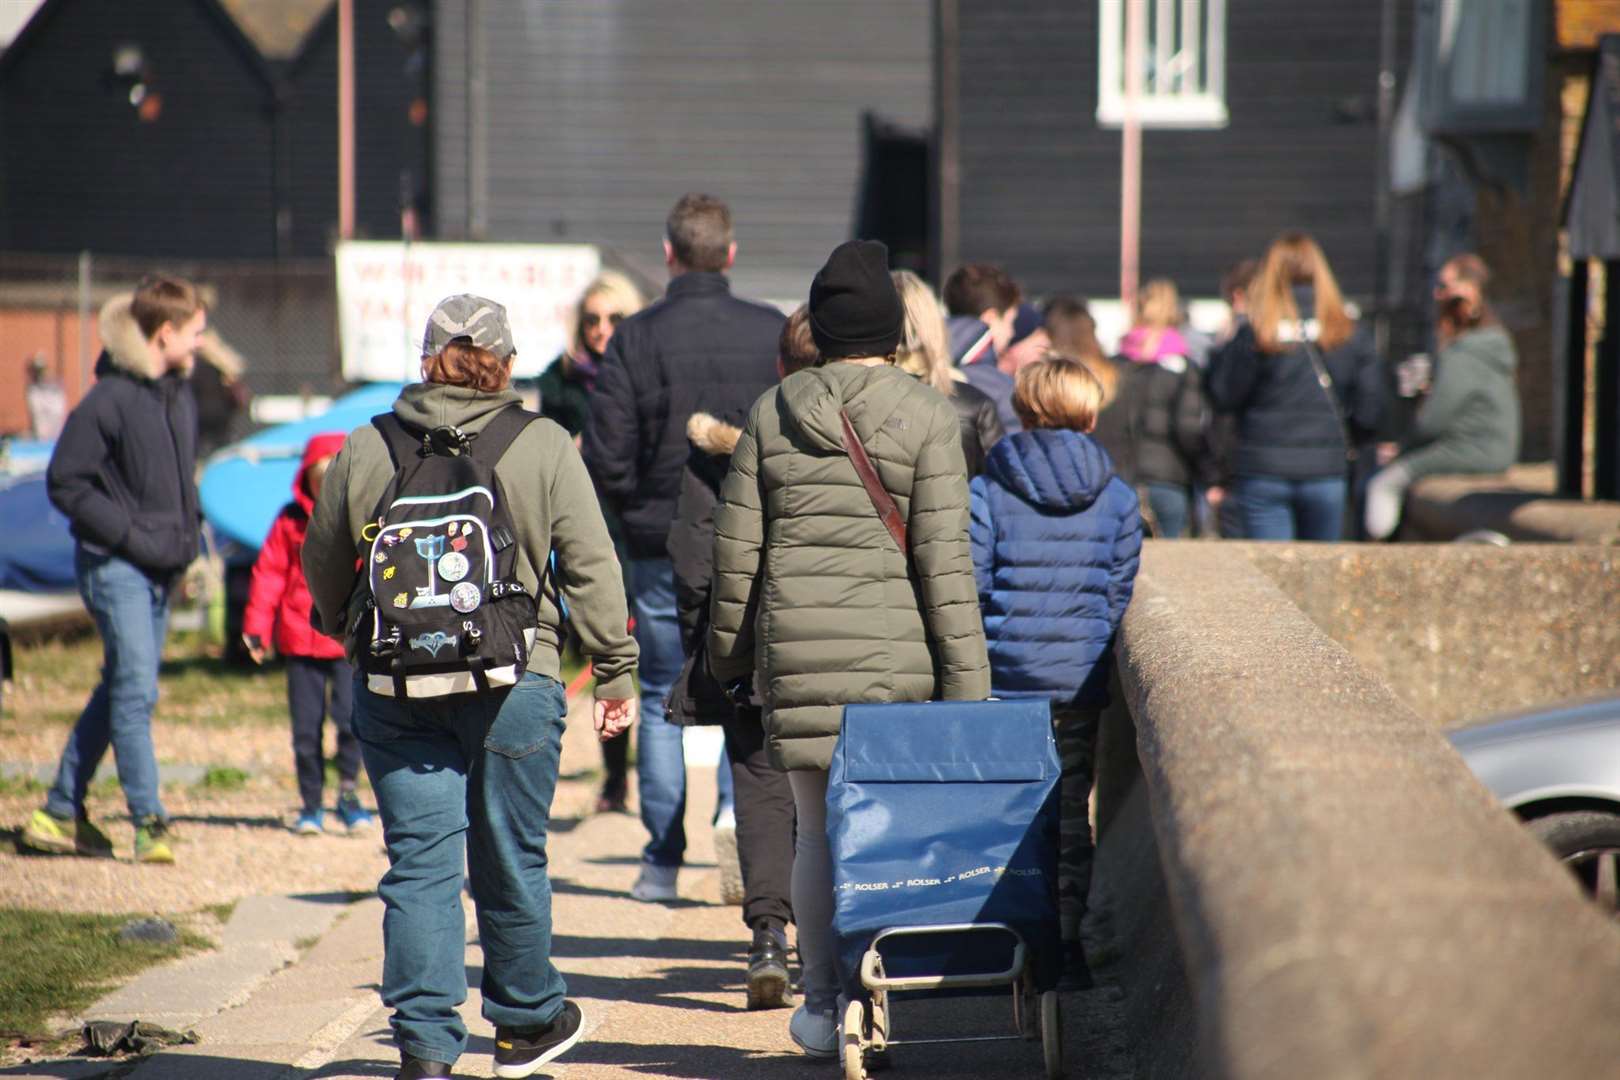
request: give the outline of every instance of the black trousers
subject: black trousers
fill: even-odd
[[[304,657],[287,657],[285,661],[292,728],[292,741],[297,779],[303,811],[311,814],[321,808],[324,782],[323,729],[325,717],[330,716],[337,734],[337,766],[341,780],[352,784],[357,778],[361,762],[359,745],[351,729],[353,669],[344,659],[321,660]]]
[[[734,786],[738,854],[744,885],[743,921],[750,927],[763,918],[779,930],[792,920],[790,889],[795,844],[795,805],[787,774],[772,766],[766,748],[760,709],[743,707],[722,725]]]
[[[629,734],[626,732],[605,741],[601,745],[605,773],[603,787],[603,794],[623,798],[627,792],[628,768]]]

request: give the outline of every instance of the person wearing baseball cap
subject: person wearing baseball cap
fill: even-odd
[[[496,1026],[495,1075],[526,1077],[578,1041],[584,1020],[551,959],[551,896],[544,851],[567,702],[561,685],[562,605],[596,674],[595,725],[604,739],[627,730],[635,720],[637,645],[627,631],[628,613],[619,565],[590,479],[571,437],[557,423],[535,416],[518,431],[494,464],[519,553],[514,575],[538,606],[527,670],[515,685],[407,702],[372,690],[365,678],[356,679],[352,725],[375,793],[391,867],[378,889],[386,904],[383,994],[402,1059],[400,1079],[446,1077],[467,1045],[467,1030],[456,1009],[466,998],[463,926],[446,924],[442,912],[459,909],[464,865],[470,875],[484,953],[483,1015]],[[422,382],[405,386],[391,412],[408,435],[448,427],[475,437],[508,409],[522,409],[509,381],[516,346],[505,308],[494,300],[464,293],[441,300],[427,321],[422,341]],[[355,585],[357,543],[396,471],[380,426],[368,424],[352,432],[330,467],[310,519],[302,558],[318,628],[340,637]],[[554,551],[558,570],[540,581]]]
[[[855,240],[835,248],[811,286],[807,312],[822,364],[793,374],[754,405],[734,452],[715,515],[714,581],[708,642],[710,667],[722,685],[759,696],[772,763],[789,772],[798,818],[791,896],[803,966],[804,1001],[789,1022],[789,1035],[811,1057],[836,1055],[839,987],[832,930],[833,890],[826,826],[828,771],[845,704],[985,699],[989,692],[989,668],[969,545],[969,495],[957,414],[947,398],[894,365],[905,315],[882,243]],[[862,484],[866,468],[887,492],[882,500]]]

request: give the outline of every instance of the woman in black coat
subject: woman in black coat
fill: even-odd
[[[1322,249],[1306,234],[1290,232],[1273,243],[1249,294],[1250,321],[1212,360],[1206,389],[1216,409],[1236,417],[1238,436],[1233,458],[1233,493],[1247,539],[1336,541],[1342,539],[1348,464],[1353,451],[1379,423],[1383,408],[1383,388],[1378,358],[1369,337],[1351,318]]]

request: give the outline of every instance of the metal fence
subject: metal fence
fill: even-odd
[[[94,327],[102,304],[117,293],[131,290],[143,275],[156,271],[180,275],[202,288],[209,308],[209,325],[246,360],[245,384],[254,395],[330,394],[343,389],[338,346],[334,264],[329,260],[285,260],[273,263],[131,258],[87,252],[77,256],[0,254],[0,432],[22,430],[26,422],[20,411],[26,361],[42,354],[48,371],[64,385],[73,401],[86,389],[100,343]]]

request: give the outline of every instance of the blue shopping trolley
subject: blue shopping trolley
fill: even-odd
[[[834,924],[841,981],[850,1000],[843,1019],[842,1058],[847,1080],[863,1080],[870,1061],[905,1043],[1041,1039],[1048,1077],[1062,1076],[1061,1020],[1055,984],[1060,964],[1056,893],[1059,763],[1047,701],[989,701],[847,706],[830,769],[827,810],[835,895]],[[903,1040],[892,1037],[892,995],[981,993],[998,988],[1011,990],[1014,1034]]]

